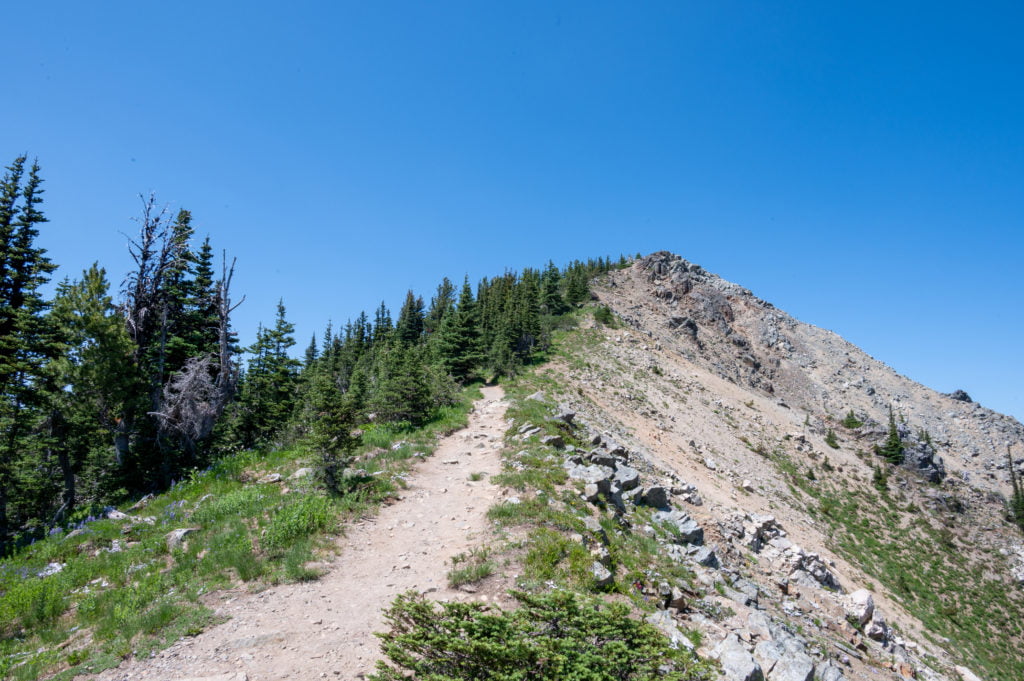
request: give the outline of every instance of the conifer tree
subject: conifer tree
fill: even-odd
[[[438,332],[445,316],[455,308],[455,288],[448,278],[444,277],[438,288],[425,317],[424,324],[425,333],[429,335]]]
[[[461,382],[466,381],[479,365],[483,358],[480,346],[480,324],[478,308],[467,276],[464,281],[457,308],[444,316],[438,335],[437,347],[439,360],[442,366],[452,377]]]
[[[1010,473],[1012,491],[1009,506],[1009,514],[1012,521],[1024,532],[1024,489],[1016,473],[1016,469],[1011,450],[1009,445],[1007,445],[1007,461]]]
[[[904,458],[904,448],[898,430],[893,410],[890,406],[889,413],[889,423],[887,439],[883,445],[876,448],[876,453],[881,456],[888,462],[894,465],[898,465],[902,463]]]
[[[18,491],[14,475],[18,460],[38,454],[35,443],[25,439],[37,433],[43,408],[49,395],[45,385],[45,364],[58,354],[59,346],[44,314],[48,306],[39,289],[46,283],[55,267],[45,255],[45,250],[35,245],[38,227],[47,221],[39,209],[43,194],[38,164],[33,163],[23,185],[25,156],[20,156],[9,166],[0,182],[0,556],[8,550],[10,534],[16,524],[9,515],[9,504]]]
[[[423,299],[414,295],[410,289],[403,304],[396,327],[396,336],[399,342],[408,347],[417,344],[423,336],[425,315]]]

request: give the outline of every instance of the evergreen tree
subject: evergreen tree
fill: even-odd
[[[1008,444],[1007,449],[1008,466],[1010,473],[1012,492],[1009,507],[1009,514],[1012,521],[1024,532],[1024,489],[1017,475],[1015,465],[1010,448]]]
[[[481,363],[483,357],[480,347],[480,325],[478,308],[467,276],[464,281],[457,308],[443,317],[441,327],[438,333],[437,346],[438,358],[442,367],[456,380],[462,382],[466,381]]]
[[[424,329],[427,335],[433,334],[440,330],[441,323],[446,315],[450,312],[455,309],[455,288],[450,280],[445,276],[437,289],[435,296],[431,299],[431,304],[424,321]]]
[[[898,465],[902,463],[904,458],[904,448],[898,430],[893,410],[890,406],[889,415],[889,425],[887,438],[885,442],[882,446],[876,448],[876,453],[881,456],[888,462],[894,465]]]
[[[0,182],[0,556],[9,549],[9,538],[18,521],[9,515],[9,504],[18,494],[14,472],[20,459],[30,459],[41,451],[37,439],[43,409],[49,396],[45,383],[46,362],[57,356],[59,347],[44,314],[49,305],[39,290],[55,267],[45,255],[45,250],[35,245],[39,225],[47,221],[37,206],[43,201],[39,165],[34,162],[23,185],[25,156],[20,156],[9,166]]]
[[[396,336],[399,342],[408,347],[417,344],[423,336],[425,319],[423,299],[414,295],[410,289],[402,306],[396,328]]]
[[[358,440],[351,435],[355,425],[355,411],[349,399],[339,391],[330,373],[326,371],[315,372],[312,382],[310,394],[310,425],[309,444],[318,457],[320,478],[330,494],[340,494],[345,492],[343,470],[349,463]]]
[[[551,315],[558,315],[566,312],[566,305],[560,291],[560,286],[562,278],[558,269],[552,261],[549,261],[542,278],[542,300],[540,305],[545,313]]]

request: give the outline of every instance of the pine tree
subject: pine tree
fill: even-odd
[[[468,278],[466,276],[456,310],[445,315],[439,331],[436,347],[440,364],[452,377],[461,382],[466,381],[478,367],[483,358],[480,346],[480,326],[479,313]]]
[[[895,465],[901,465],[904,459],[904,448],[898,430],[893,410],[890,406],[889,415],[889,425],[887,438],[885,442],[882,446],[876,448],[876,453],[881,456],[889,463]]]
[[[1024,489],[1017,475],[1015,465],[1009,445],[1007,445],[1007,461],[1010,473],[1012,492],[1009,507],[1009,514],[1012,521],[1024,532]]]
[[[395,332],[399,342],[408,347],[417,344],[423,336],[425,316],[423,299],[414,295],[410,289],[407,295],[400,312]]]
[[[424,321],[424,328],[425,332],[428,336],[439,331],[442,322],[445,316],[450,312],[455,309],[455,288],[449,279],[446,276],[438,287],[435,296],[431,299],[431,304]]]
[[[9,505],[18,495],[14,474],[19,459],[31,458],[39,452],[36,438],[46,402],[50,394],[45,385],[46,364],[58,354],[59,346],[44,314],[48,306],[39,289],[46,283],[55,267],[45,255],[45,250],[35,245],[39,225],[47,221],[39,209],[43,193],[39,165],[34,162],[23,185],[25,155],[14,160],[0,181],[0,556],[9,549],[9,536],[16,524],[9,515]]]
[[[321,371],[314,375],[310,393],[310,426],[309,443],[319,460],[319,477],[330,494],[340,494],[345,492],[343,470],[351,462],[351,455],[358,441],[351,435],[355,425],[355,413],[352,403],[338,388],[329,372]]]

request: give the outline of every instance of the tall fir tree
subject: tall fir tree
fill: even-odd
[[[10,515],[10,502],[18,493],[15,471],[20,461],[39,456],[43,448],[39,439],[43,410],[50,395],[45,385],[46,363],[58,355],[59,346],[45,315],[48,303],[40,290],[55,268],[42,249],[35,244],[39,227],[47,220],[39,209],[43,193],[39,164],[33,163],[23,184],[26,156],[20,156],[9,166],[0,182],[0,556],[9,551],[11,535],[21,519]]]
[[[472,289],[466,276],[461,291],[457,309],[444,315],[437,337],[436,351],[439,362],[448,373],[459,382],[464,382],[469,379],[483,360],[483,354],[481,350],[479,313]]]

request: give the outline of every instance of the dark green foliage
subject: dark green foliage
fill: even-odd
[[[398,342],[407,347],[417,344],[422,338],[424,331],[424,303],[422,297],[417,297],[409,290],[399,316],[395,331]]]
[[[46,405],[54,390],[47,380],[47,362],[58,355],[59,347],[45,314],[48,304],[39,291],[55,267],[35,243],[39,226],[47,221],[39,209],[43,193],[38,165],[33,163],[23,183],[26,156],[20,156],[9,166],[0,181],[0,556],[8,552],[10,534],[20,523],[33,515],[33,508],[20,508],[20,502],[32,499],[39,490],[31,489],[45,480],[47,449],[51,441],[46,422]]]
[[[833,429],[829,428],[826,434],[825,439],[825,443],[829,446],[834,449],[839,449],[840,446],[838,442],[837,437]]]
[[[611,604],[562,592],[545,595],[516,594],[520,606],[514,611],[497,611],[475,603],[450,603],[438,605],[413,592],[398,597],[386,614],[390,631],[379,635],[387,661],[378,662],[377,672],[369,677],[378,681],[398,681],[413,677],[435,681],[490,680],[553,680],[574,679],[582,681],[700,680],[713,678],[711,670],[684,651],[673,648],[666,637],[650,624],[630,618],[625,604]]]
[[[856,415],[852,409],[846,414],[841,423],[846,429],[855,429],[861,427],[863,423]]]
[[[1007,446],[1008,467],[1010,472],[1012,492],[1008,510],[1011,521],[1024,531],[1024,490],[1017,474],[1011,450],[1009,446]]]
[[[875,464],[873,467],[872,478],[872,484],[880,491],[885,491],[888,487],[888,476],[879,465]]]
[[[319,475],[328,492],[336,495],[345,492],[345,482],[342,474],[350,459],[358,441],[352,434],[355,424],[355,415],[351,399],[340,392],[331,373],[326,370],[315,373],[309,393],[309,444],[319,460]]]
[[[457,308],[443,318],[437,336],[436,349],[439,362],[450,375],[460,382],[464,382],[472,376],[482,361],[483,355],[481,350],[479,310],[467,277],[463,285]]]
[[[605,306],[601,306],[594,310],[594,317],[595,321],[605,326],[615,328],[615,316],[609,307]]]
[[[898,430],[894,414],[890,407],[889,416],[889,427],[886,441],[880,446],[876,446],[875,453],[882,457],[889,463],[894,465],[898,465],[902,463],[904,458],[904,448]]]

